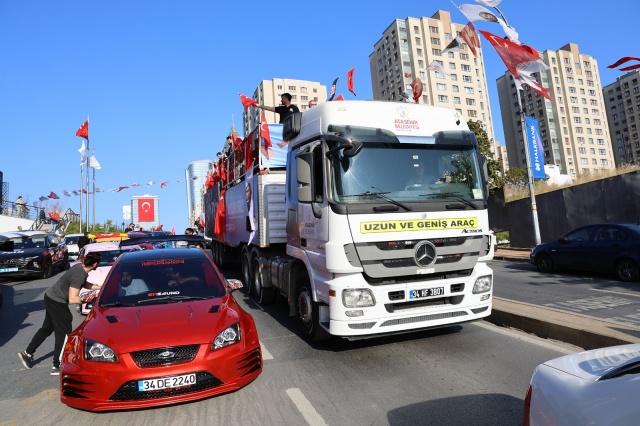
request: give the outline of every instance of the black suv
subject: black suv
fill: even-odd
[[[0,234],[0,277],[7,278],[31,276],[37,276],[41,278],[51,278],[53,268],[58,268],[62,271],[69,269],[68,252],[63,240],[57,234],[38,231],[18,231],[14,232],[7,232]]]

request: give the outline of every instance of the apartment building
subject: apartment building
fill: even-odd
[[[448,51],[443,54],[443,50],[454,40],[466,24],[452,23],[449,11],[439,10],[431,17],[397,19],[383,31],[382,36],[374,45],[374,49],[369,58],[373,95],[375,100],[404,101],[403,94],[413,100],[413,94],[410,84],[417,76],[423,82],[423,93],[418,103],[455,108],[463,121],[482,121],[489,139],[494,139],[494,130],[490,107],[482,49],[479,49],[476,59],[466,44],[462,43],[458,52]],[[438,61],[449,75],[426,69],[433,60]]]
[[[252,98],[262,105],[274,107],[281,105],[281,94],[289,92],[292,96],[292,103],[298,107],[301,112],[304,112],[308,107],[309,100],[314,100],[319,103],[327,101],[327,93],[326,86],[316,82],[302,80],[278,78],[270,80],[263,80],[254,91]],[[244,135],[248,134],[260,120],[260,114],[264,112],[267,123],[279,123],[279,114],[257,108],[250,108],[243,113],[243,127]]]
[[[538,83],[549,89],[555,102],[552,102],[525,86],[524,90],[518,91],[512,76],[508,71],[496,80],[509,163],[511,167],[526,167],[525,150],[520,111],[520,106],[525,114],[538,120],[543,145],[545,164],[557,165],[560,173],[573,177],[615,168],[615,164],[601,86],[597,60],[592,56],[581,53],[577,44],[570,43],[557,50],[546,50],[539,55],[550,68],[536,76]]]
[[[640,123],[640,71],[636,70],[617,78],[615,82],[603,87],[604,100],[616,166],[627,164],[640,164],[640,138],[638,130]]]

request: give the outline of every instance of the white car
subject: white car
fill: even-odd
[[[546,362],[538,366],[533,374],[525,400],[523,425],[636,425],[640,424],[640,407],[638,393],[640,389],[640,344],[628,344],[591,350],[561,357]]]
[[[78,234],[69,234],[64,236],[64,242],[67,247],[68,255],[70,261],[76,261],[79,255],[78,239],[85,234],[80,233]]]

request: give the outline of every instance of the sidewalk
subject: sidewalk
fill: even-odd
[[[586,350],[629,343],[640,343],[640,327],[636,327],[575,313],[570,313],[546,307],[494,297],[493,302],[492,314],[486,320],[496,325],[518,329],[535,335],[544,338],[561,341],[581,347]],[[508,248],[498,248],[495,252],[494,259],[515,262],[529,262],[529,254],[532,249]]]

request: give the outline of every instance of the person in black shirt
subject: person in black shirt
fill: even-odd
[[[279,123],[282,124],[288,116],[294,113],[300,112],[297,106],[291,103],[292,96],[288,93],[281,94],[281,99],[282,105],[276,107],[272,107],[263,105],[255,105],[259,108],[273,112],[279,113],[280,118]]]

